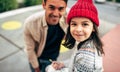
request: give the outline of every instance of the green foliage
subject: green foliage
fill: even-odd
[[[42,3],[42,0],[25,0],[25,6],[30,6],[37,5]]]
[[[120,0],[116,0],[116,2],[120,3]]]
[[[109,1],[113,1],[111,0],[106,0]]]
[[[15,9],[18,8],[18,5],[16,0],[0,0],[0,12],[2,12]]]
[[[109,1],[114,1],[120,3],[120,0],[106,0]]]

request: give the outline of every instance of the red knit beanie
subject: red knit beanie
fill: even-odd
[[[99,26],[99,23],[98,14],[97,10],[92,1],[93,0],[78,0],[72,7],[69,12],[67,18],[67,23],[69,24],[72,18],[77,17],[84,17],[88,18],[92,21],[98,26]]]

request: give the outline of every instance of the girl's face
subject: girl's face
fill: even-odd
[[[90,19],[83,17],[75,17],[71,19],[70,26],[70,32],[73,37],[76,41],[81,42],[89,38],[91,34],[94,30],[93,27],[93,23]]]

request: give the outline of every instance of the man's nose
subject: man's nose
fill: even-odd
[[[59,14],[59,10],[57,9],[55,9],[53,13],[54,16],[58,16]]]

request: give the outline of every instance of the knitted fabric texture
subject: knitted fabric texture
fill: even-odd
[[[81,48],[80,48],[76,54],[75,59],[74,57],[74,61],[73,72],[94,72],[95,70],[95,51],[93,45],[91,41],[86,41],[88,42],[85,42]]]
[[[77,48],[78,44],[75,44],[74,49],[71,51],[74,51],[70,60],[67,64],[66,67],[59,70],[55,70],[52,66],[53,65],[50,65],[46,68],[47,72],[103,72],[102,58],[103,57],[99,56],[98,55],[96,48],[94,48],[94,46],[93,41],[86,41],[80,48],[78,51]],[[69,67],[70,68],[67,67],[68,65]]]
[[[98,26],[99,26],[98,14],[97,10],[92,1],[93,0],[78,0],[72,7],[69,12],[67,18],[67,23],[69,24],[72,18],[77,17],[84,17],[88,18]]]

